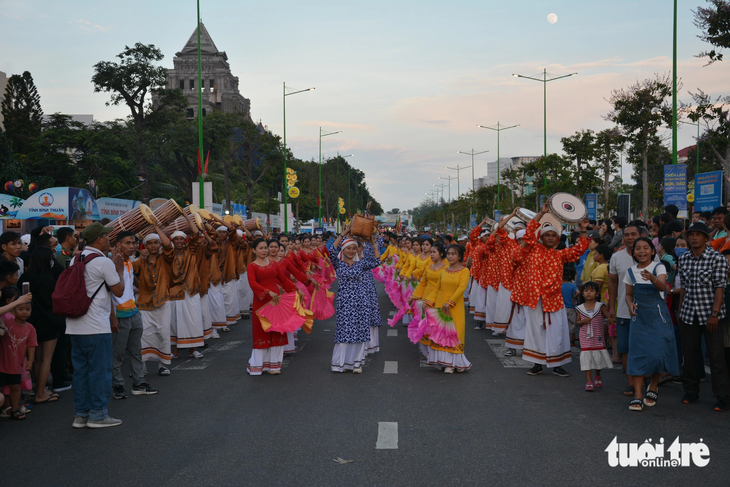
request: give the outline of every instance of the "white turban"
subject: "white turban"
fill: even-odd
[[[514,228],[517,229],[518,227],[522,228],[526,228],[526,224],[524,222],[520,221],[516,222],[515,221]]]
[[[541,236],[549,232],[555,232],[559,237],[560,235],[560,231],[557,230],[554,226],[550,225],[547,225],[541,229]]]
[[[159,242],[160,238],[159,235],[155,233],[150,233],[152,234],[148,234],[143,240],[143,244],[146,246],[149,241],[154,240],[158,240]]]
[[[483,231],[482,231],[480,235],[479,236],[480,238],[486,236],[490,235],[491,232],[487,229]]]
[[[176,231],[172,233],[171,238],[172,239],[179,237],[187,238],[186,234],[184,232],[180,231]]]
[[[244,234],[242,230],[238,229],[237,228],[236,232],[239,237],[243,237]]]
[[[516,239],[519,239],[524,237],[526,233],[526,230],[522,229],[521,229],[516,232]]]
[[[258,230],[255,230],[253,234],[254,236],[258,236],[263,237],[264,235],[262,231]]]
[[[342,251],[348,246],[353,245],[357,246],[357,241],[353,239],[347,237],[341,245],[341,250],[338,256],[338,257],[341,261],[343,257],[343,255]],[[353,259],[355,262],[359,261],[359,257],[356,253]]]
[[[228,230],[228,228],[226,226],[221,225],[215,230],[218,232],[222,232],[220,231],[227,232]]]

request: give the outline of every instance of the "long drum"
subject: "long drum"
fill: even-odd
[[[549,209],[551,214],[555,216],[560,222],[567,224],[576,224],[581,222],[587,214],[587,210],[585,205],[582,200],[576,196],[568,193],[555,193],[550,199]]]
[[[160,228],[163,228],[171,223],[184,214],[183,210],[172,198],[153,211],[154,218]]]
[[[181,216],[171,223],[164,228],[162,230],[165,235],[169,237],[176,231],[181,231],[186,234],[191,234],[190,225],[185,220],[188,216]],[[203,222],[201,217],[197,214],[193,214],[192,219],[194,219],[193,229],[202,230],[203,226]]]
[[[263,228],[259,219],[257,218],[253,218],[255,219],[249,219],[242,222],[242,226],[247,230],[252,232],[256,230],[260,230],[263,231]]]
[[[113,229],[109,234],[109,242],[115,242],[118,234],[123,231],[131,231],[129,232],[137,233],[149,225],[148,221],[144,215],[153,213],[146,204],[141,204],[140,206],[125,213],[114,220],[109,224]]]
[[[525,224],[524,220],[515,216],[515,217],[511,218],[504,226],[504,227],[508,232],[513,233],[516,231],[515,226],[520,223],[521,223]]]

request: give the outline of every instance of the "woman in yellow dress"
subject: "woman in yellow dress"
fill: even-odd
[[[446,256],[449,264],[447,268],[442,271],[438,285],[434,287],[430,295],[424,301],[429,319],[431,344],[428,359],[428,364],[443,368],[445,373],[450,374],[455,371],[462,372],[471,368],[471,364],[464,355],[465,323],[464,298],[463,294],[468,284],[470,276],[469,271],[462,263],[465,249],[457,244],[453,244],[448,247]]]
[[[430,255],[429,259],[432,265],[425,267],[418,286],[411,297],[418,312],[416,315],[415,323],[411,323],[408,330],[408,335],[412,342],[419,344],[419,350],[425,358],[428,358],[431,342],[428,336],[428,321],[426,317],[423,300],[423,296],[429,296],[433,290],[439,285],[441,274],[446,266],[444,259],[446,256],[446,251],[441,243],[434,243],[430,248]]]
[[[409,238],[405,240],[409,242],[407,245],[409,250],[403,270],[400,275],[401,277],[401,292],[403,300],[403,325],[406,326],[412,321],[413,315],[409,303],[410,297],[417,286],[418,282],[414,277],[414,273],[417,269],[418,259],[421,254],[421,246],[422,240],[419,238]]]

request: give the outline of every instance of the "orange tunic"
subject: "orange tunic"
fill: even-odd
[[[213,245],[215,245],[215,251],[211,254],[209,264],[209,279],[210,285],[215,286],[221,284],[222,280],[222,276],[220,263],[219,258],[219,242],[217,232],[213,232],[209,234],[209,235],[213,241]]]
[[[197,236],[191,236],[189,242],[183,250],[177,251],[174,246],[163,250],[163,257],[170,267],[171,275],[170,296],[170,300],[183,300],[186,291],[191,297],[199,292],[200,283],[196,258],[199,243]]]
[[[151,263],[147,257],[139,257],[133,264],[133,271],[139,282],[139,293],[137,299],[137,306],[139,310],[151,311],[163,305],[169,299],[170,283],[170,269],[169,265],[162,255],[158,255],[155,263]]]
[[[514,278],[511,300],[521,305],[535,309],[540,299],[542,299],[543,312],[556,312],[565,307],[561,292],[563,269],[564,263],[577,261],[589,246],[589,239],[581,237],[575,246],[561,250],[549,249],[537,242],[536,231],[540,225],[536,220],[532,220],[527,226],[526,233],[524,238],[525,248],[518,247],[513,254],[513,259],[519,264],[522,269]]]
[[[235,229],[228,232],[228,238],[226,242],[219,243],[218,261],[223,283],[226,284],[231,281],[237,279],[239,275],[238,273],[237,248],[239,241],[238,236]]]
[[[217,253],[218,248],[216,242],[207,243],[207,240],[200,245],[196,254],[196,258],[198,265],[198,274],[200,282],[199,291],[201,296],[207,295],[211,283],[210,276],[211,257]]]

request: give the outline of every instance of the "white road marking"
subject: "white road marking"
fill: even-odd
[[[207,347],[202,351],[204,358],[200,359],[189,359],[185,361],[170,370],[202,370],[208,367],[213,361],[217,352],[232,350],[245,342],[242,341],[232,341],[221,344]]]
[[[398,336],[398,330],[396,329],[391,329],[387,330],[387,336]]]
[[[376,449],[398,449],[398,422],[378,422],[378,436],[376,444]]]
[[[485,339],[491,349],[502,365],[506,368],[531,368],[534,364],[526,361],[521,358],[521,353],[519,350],[517,355],[509,357],[503,355],[507,348],[502,340],[495,340]]]
[[[384,374],[397,374],[398,372],[398,362],[396,361],[385,361],[384,364]]]

